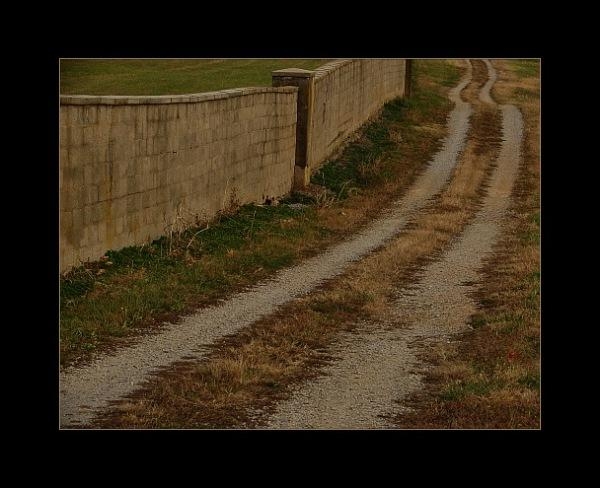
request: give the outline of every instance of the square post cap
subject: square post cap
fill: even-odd
[[[315,72],[314,71],[297,68],[287,68],[283,69],[272,71],[272,77],[286,77],[307,78],[311,78],[315,76]]]

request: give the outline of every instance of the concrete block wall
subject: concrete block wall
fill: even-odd
[[[99,259],[107,250],[142,244],[166,234],[171,226],[180,222],[176,217],[209,219],[230,202],[232,192],[241,203],[259,202],[288,193],[292,186],[295,158],[297,87],[244,88],[192,95],[143,97],[60,96],[60,270],[65,271],[82,261]]]
[[[338,148],[345,138],[361,126],[383,106],[385,102],[397,97],[406,96],[405,89],[406,59],[358,59],[356,60],[337,60],[326,64],[315,70],[311,122],[307,166],[312,174]]]

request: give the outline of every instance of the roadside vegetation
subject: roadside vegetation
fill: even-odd
[[[253,86],[271,86],[271,71],[292,67],[307,69],[314,69],[326,63],[327,59],[61,59],[60,64],[60,93],[67,95],[155,95],[195,93]]]

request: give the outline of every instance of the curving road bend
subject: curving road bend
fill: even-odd
[[[275,412],[266,421],[266,429],[362,429],[395,428],[386,418],[402,411],[402,400],[422,386],[421,377],[413,372],[421,366],[414,346],[422,342],[449,340],[453,334],[467,329],[469,317],[476,311],[475,302],[469,295],[475,288],[470,284],[480,279],[478,271],[500,233],[500,223],[509,206],[511,192],[519,167],[523,125],[521,112],[512,105],[499,106],[502,114],[503,143],[482,205],[475,218],[440,259],[425,267],[420,279],[409,288],[399,290],[388,319],[380,324],[372,324],[360,334],[348,333],[337,343],[333,352],[337,360],[324,369],[322,376],[297,388],[289,399],[279,404]],[[489,79],[478,94],[481,102],[495,104],[489,93],[497,76],[492,65],[486,60]]]
[[[449,97],[455,104],[448,120],[448,133],[440,150],[404,196],[365,229],[351,238],[300,264],[277,273],[273,279],[262,283],[215,306],[206,308],[176,324],[171,324],[160,334],[142,337],[132,346],[119,350],[115,354],[103,356],[86,366],[67,368],[60,373],[60,427],[76,427],[91,420],[111,403],[138,388],[149,375],[176,361],[202,358],[206,352],[206,346],[218,339],[234,332],[273,312],[279,307],[297,297],[306,294],[327,280],[343,273],[349,264],[365,256],[383,245],[402,230],[406,225],[446,184],[464,147],[472,110],[470,103],[462,101],[460,93],[471,81],[472,67],[468,62],[466,74],[457,86],[449,92]]]

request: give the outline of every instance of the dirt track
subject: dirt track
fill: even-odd
[[[386,319],[379,324],[366,324],[362,332],[344,335],[336,344],[334,353],[340,358],[328,367],[325,375],[300,387],[289,400],[282,403],[266,423],[269,428],[384,428],[389,426],[385,417],[403,408],[395,402],[420,387],[420,377],[412,371],[419,364],[413,347],[424,341],[441,340],[465,328],[475,304],[467,295],[478,278],[477,271],[497,236],[499,221],[506,210],[519,161],[522,124],[520,113],[515,107],[504,105],[501,109],[504,141],[482,206],[477,215],[440,259],[424,268],[419,280],[408,289],[400,290]],[[112,356],[106,356],[85,367],[68,369],[61,373],[60,410],[62,427],[75,427],[90,420],[112,402],[135,390],[152,372],[185,358],[202,358],[211,343],[250,324],[298,296],[306,294],[327,280],[343,273],[351,263],[364,257],[398,235],[446,184],[464,148],[473,106],[461,99],[461,92],[469,83],[472,71],[469,63],[467,75],[449,94],[455,105],[448,121],[448,135],[441,149],[405,196],[362,232],[318,256],[277,274],[275,278],[216,306],[205,309],[178,324],[167,327],[163,333],[145,338]],[[489,93],[496,77],[491,64],[485,62],[490,75],[478,95],[481,103],[495,105]]]
[[[478,279],[483,259],[490,253],[500,231],[499,224],[509,205],[511,190],[518,171],[523,125],[521,114],[515,106],[501,106],[503,142],[482,206],[475,218],[464,230],[448,251],[440,259],[425,267],[420,279],[409,288],[399,290],[387,319],[378,324],[365,324],[362,332],[347,333],[337,344],[333,353],[338,357],[317,380],[303,385],[286,401],[281,403],[265,424],[268,429],[357,429],[394,428],[387,419],[403,410],[402,400],[422,386],[420,376],[414,372],[421,366],[416,349],[425,342],[452,340],[452,335],[467,329],[469,317],[476,311],[474,300],[470,296]],[[491,64],[486,62],[490,77],[479,93],[479,99],[485,104],[494,104],[489,92],[497,76]]]
[[[280,306],[299,296],[306,294],[325,281],[341,274],[350,264],[380,247],[402,230],[414,215],[428,203],[445,185],[464,146],[472,108],[460,98],[460,93],[471,79],[471,68],[469,64],[467,74],[448,96],[456,104],[448,120],[448,135],[441,149],[404,197],[364,230],[352,238],[301,264],[278,273],[273,280],[258,285],[249,291],[236,295],[220,305],[207,308],[177,324],[171,325],[163,333],[142,338],[135,344],[112,355],[99,358],[91,364],[80,368],[68,368],[60,374],[60,423],[62,427],[73,426],[87,422],[114,401],[136,389],[151,373],[178,360],[202,358],[206,351],[205,347],[220,338],[254,322],[261,317],[271,314]]]

